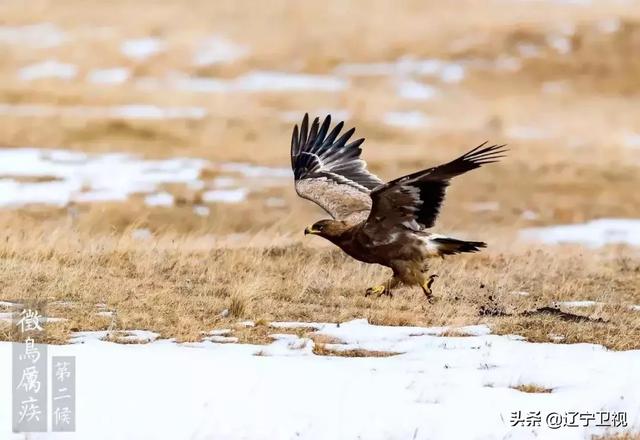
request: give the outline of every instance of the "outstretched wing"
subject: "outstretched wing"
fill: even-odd
[[[296,192],[303,198],[313,201],[320,206],[336,219],[365,220],[371,208],[370,190],[384,183],[366,169],[366,164],[360,157],[363,138],[347,143],[355,131],[354,127],[339,136],[344,124],[340,121],[330,132],[331,117],[327,116],[320,126],[319,118],[315,118],[310,127],[308,115],[306,113],[299,130],[297,124],[293,131],[291,146],[291,163],[294,174]]]
[[[371,194],[372,202],[372,209],[365,226],[389,230],[393,227],[400,225],[415,231],[431,228],[434,224],[451,178],[489,163],[496,162],[506,152],[505,145],[496,145],[485,147],[486,142],[449,163],[427,169],[396,179],[378,187]]]

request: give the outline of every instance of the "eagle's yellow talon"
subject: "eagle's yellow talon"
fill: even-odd
[[[431,288],[435,280],[438,276],[437,274],[434,274],[430,276],[429,277],[425,283],[421,285],[422,288],[425,295],[430,302],[431,302],[433,297],[432,294],[432,288]]]
[[[374,294],[381,295],[385,293],[386,289],[387,288],[383,285],[379,285],[377,286],[371,287],[366,290],[365,296],[370,296],[368,295]]]

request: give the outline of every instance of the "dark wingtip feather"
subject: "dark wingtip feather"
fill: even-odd
[[[317,134],[317,137],[314,143],[314,146],[317,146],[323,143],[329,129],[331,122],[331,116],[327,115],[324,120]]]
[[[346,145],[347,150],[348,149],[357,148],[365,141],[365,138],[362,138],[355,140]]]
[[[307,139],[308,129],[308,122],[309,120],[308,113],[305,113],[300,129],[300,137],[299,142],[302,149],[306,143]]]
[[[486,147],[487,141],[465,154],[463,158],[465,161],[480,165],[495,162],[504,157],[508,149],[504,148],[507,144],[497,145],[493,145]]]
[[[359,158],[362,151],[361,146],[365,139],[350,140],[355,132],[356,128],[351,128],[343,133],[344,121],[340,121],[331,129],[331,123],[332,119],[330,113],[321,121],[320,117],[315,117],[311,123],[308,113],[305,113],[299,128],[294,126],[291,158],[295,179],[300,180],[313,173],[323,171],[326,175],[328,170],[341,178],[351,182],[352,186],[359,185],[359,189],[372,189],[383,183],[377,177],[366,170],[366,163]]]

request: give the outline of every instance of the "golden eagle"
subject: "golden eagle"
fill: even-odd
[[[401,283],[420,286],[427,297],[431,298],[431,285],[436,275],[426,276],[424,263],[427,258],[467,252],[475,252],[487,246],[484,242],[461,240],[427,232],[434,225],[450,179],[485,164],[497,161],[506,150],[504,145],[485,146],[486,142],[449,163],[419,171],[385,183],[366,169],[366,164],[360,157],[363,138],[347,143],[354,133],[355,127],[341,134],[344,123],[340,122],[330,130],[331,117],[327,116],[321,124],[317,117],[309,127],[309,119],[306,113],[300,127],[294,126],[291,147],[291,159],[296,191],[300,197],[313,201],[329,213],[334,218],[319,221],[305,229],[305,233],[318,235],[330,241],[352,257],[362,262],[379,264],[391,268],[394,276],[384,284],[367,289],[366,294],[391,295],[391,289]]]

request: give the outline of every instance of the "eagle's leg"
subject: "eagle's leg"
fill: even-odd
[[[383,284],[368,288],[365,293],[365,297],[366,297],[372,294],[377,294],[378,298],[384,295],[390,296],[388,297],[393,297],[391,290],[399,284],[400,280],[393,276],[388,281]]]
[[[425,295],[429,301],[431,301],[433,297],[432,290],[432,286],[435,280],[438,276],[437,274],[431,274],[421,285],[421,287]]]
[[[379,296],[383,295],[387,289],[386,290],[386,286],[382,284],[383,285],[378,285],[371,287],[367,288],[365,293],[365,297],[367,297],[372,294],[376,294]]]

